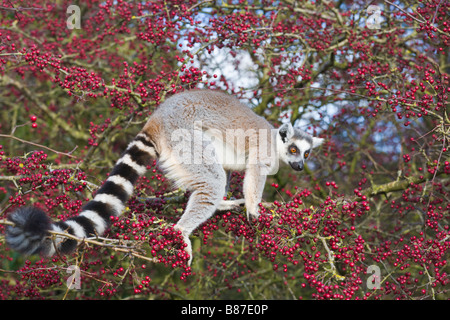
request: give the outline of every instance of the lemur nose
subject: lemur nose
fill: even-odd
[[[304,166],[303,161],[298,161],[300,162],[291,162],[289,163],[292,168],[297,171],[302,171]]]

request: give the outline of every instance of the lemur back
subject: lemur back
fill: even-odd
[[[75,250],[79,241],[59,236],[52,240],[48,231],[52,230],[73,235],[80,239],[102,235],[110,227],[111,216],[116,217],[121,214],[138,178],[143,175],[153,159],[157,158],[159,165],[170,179],[179,187],[190,190],[191,194],[185,210],[175,226],[183,235],[187,251],[192,261],[192,252],[189,236],[196,228],[208,219],[218,210],[230,210],[245,203],[248,216],[258,217],[258,205],[261,201],[264,186],[267,174],[277,168],[279,159],[290,164],[293,169],[300,170],[311,149],[321,144],[323,139],[312,137],[288,124],[282,126],[277,131],[263,118],[257,115],[248,107],[232,96],[218,91],[204,90],[195,90],[177,94],[169,98],[157,108],[141,131],[131,142],[116,163],[107,179],[96,193],[93,199],[86,204],[78,215],[64,221],[52,222],[42,210],[32,207],[19,208],[7,217],[15,224],[6,229],[6,241],[10,247],[24,254],[38,254],[50,256],[56,253],[67,254]],[[231,200],[224,200],[226,184],[226,170],[246,170],[243,188],[245,199]]]

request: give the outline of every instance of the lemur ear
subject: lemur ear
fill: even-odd
[[[313,137],[312,149],[313,148],[315,148],[319,146],[323,143],[324,139],[322,138]]]
[[[291,123],[284,123],[283,126],[282,124],[278,130],[278,133],[280,136],[283,142],[285,142],[289,139],[294,135],[294,130]]]

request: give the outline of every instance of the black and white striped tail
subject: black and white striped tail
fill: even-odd
[[[94,198],[83,207],[79,215],[68,219],[64,221],[52,222],[45,212],[37,208],[31,207],[22,207],[10,214],[7,218],[15,224],[6,228],[6,243],[14,250],[26,255],[39,254],[46,256],[51,256],[58,252],[63,255],[75,251],[78,241],[61,236],[51,237],[49,231],[55,231],[70,234],[80,239],[90,237],[101,236],[110,225],[111,217],[121,215],[127,201],[133,192],[134,186],[138,178],[146,172],[146,168],[154,158],[158,156],[156,149],[147,135],[141,131],[129,145],[115,165],[107,180],[97,192]]]

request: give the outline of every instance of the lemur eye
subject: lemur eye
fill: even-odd
[[[304,154],[304,158],[307,159],[309,155],[309,151],[306,151]]]
[[[291,154],[293,154],[297,153],[297,148],[295,146],[291,146],[289,150]]]

